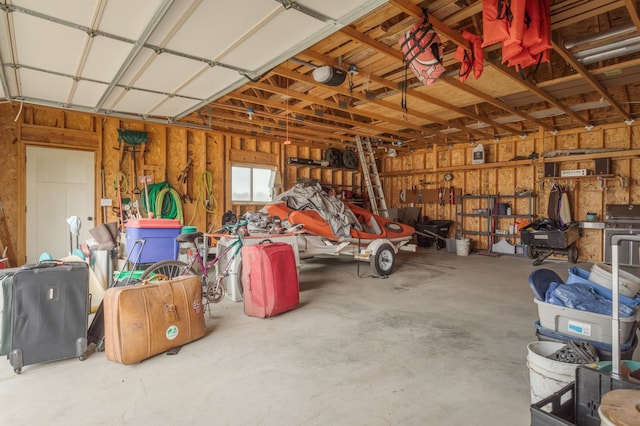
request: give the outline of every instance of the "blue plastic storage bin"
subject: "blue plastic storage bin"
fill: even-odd
[[[126,222],[126,234],[127,246],[130,251],[129,258],[132,262],[138,260],[138,264],[152,263],[164,260],[173,260],[177,259],[180,244],[176,241],[176,237],[181,233],[182,226],[179,220],[167,219],[133,219]],[[141,244],[135,245],[135,241],[141,239],[146,240],[140,253]]]

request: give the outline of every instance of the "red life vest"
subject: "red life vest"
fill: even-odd
[[[426,85],[430,85],[434,84],[436,79],[446,71],[442,63],[442,60],[444,48],[438,35],[433,29],[431,24],[424,18],[420,18],[412,27],[399,41],[404,60],[421,82]]]
[[[461,82],[464,82],[473,70],[476,81],[481,75],[483,71],[484,59],[482,45],[482,38],[466,30],[463,30],[462,37],[470,42],[471,53],[468,52],[460,46],[456,49],[455,58],[462,63],[459,73],[459,78]]]

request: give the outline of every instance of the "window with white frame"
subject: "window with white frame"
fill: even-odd
[[[272,183],[275,172],[274,168],[250,166],[243,166],[233,165],[231,173],[232,201],[239,202],[258,202],[260,203],[272,201]]]

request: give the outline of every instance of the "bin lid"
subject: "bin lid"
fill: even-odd
[[[182,228],[182,225],[179,220],[173,219],[129,219],[124,226],[134,228]]]
[[[182,234],[193,233],[197,232],[197,227],[195,226],[183,226],[181,230],[181,232]]]

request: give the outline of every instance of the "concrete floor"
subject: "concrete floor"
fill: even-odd
[[[301,304],[298,309],[270,319],[245,317],[242,304],[226,300],[213,307],[212,316],[207,317],[208,335],[186,346],[176,356],[159,355],[131,367],[107,361],[103,353],[91,353],[84,363],[74,359],[24,367],[23,375],[15,376],[7,360],[0,370],[0,423],[6,425],[48,424],[57,425],[186,425],[530,425],[528,372],[526,368],[527,343],[536,340],[533,324],[538,314],[526,279],[534,267],[528,258],[508,256],[490,257],[474,254],[464,257],[433,248],[399,254],[395,272],[387,279],[357,277],[357,262],[346,257],[306,259],[300,271]],[[538,268],[550,268],[566,279],[568,262],[547,261]],[[371,275],[368,264],[361,263],[360,275]]]

